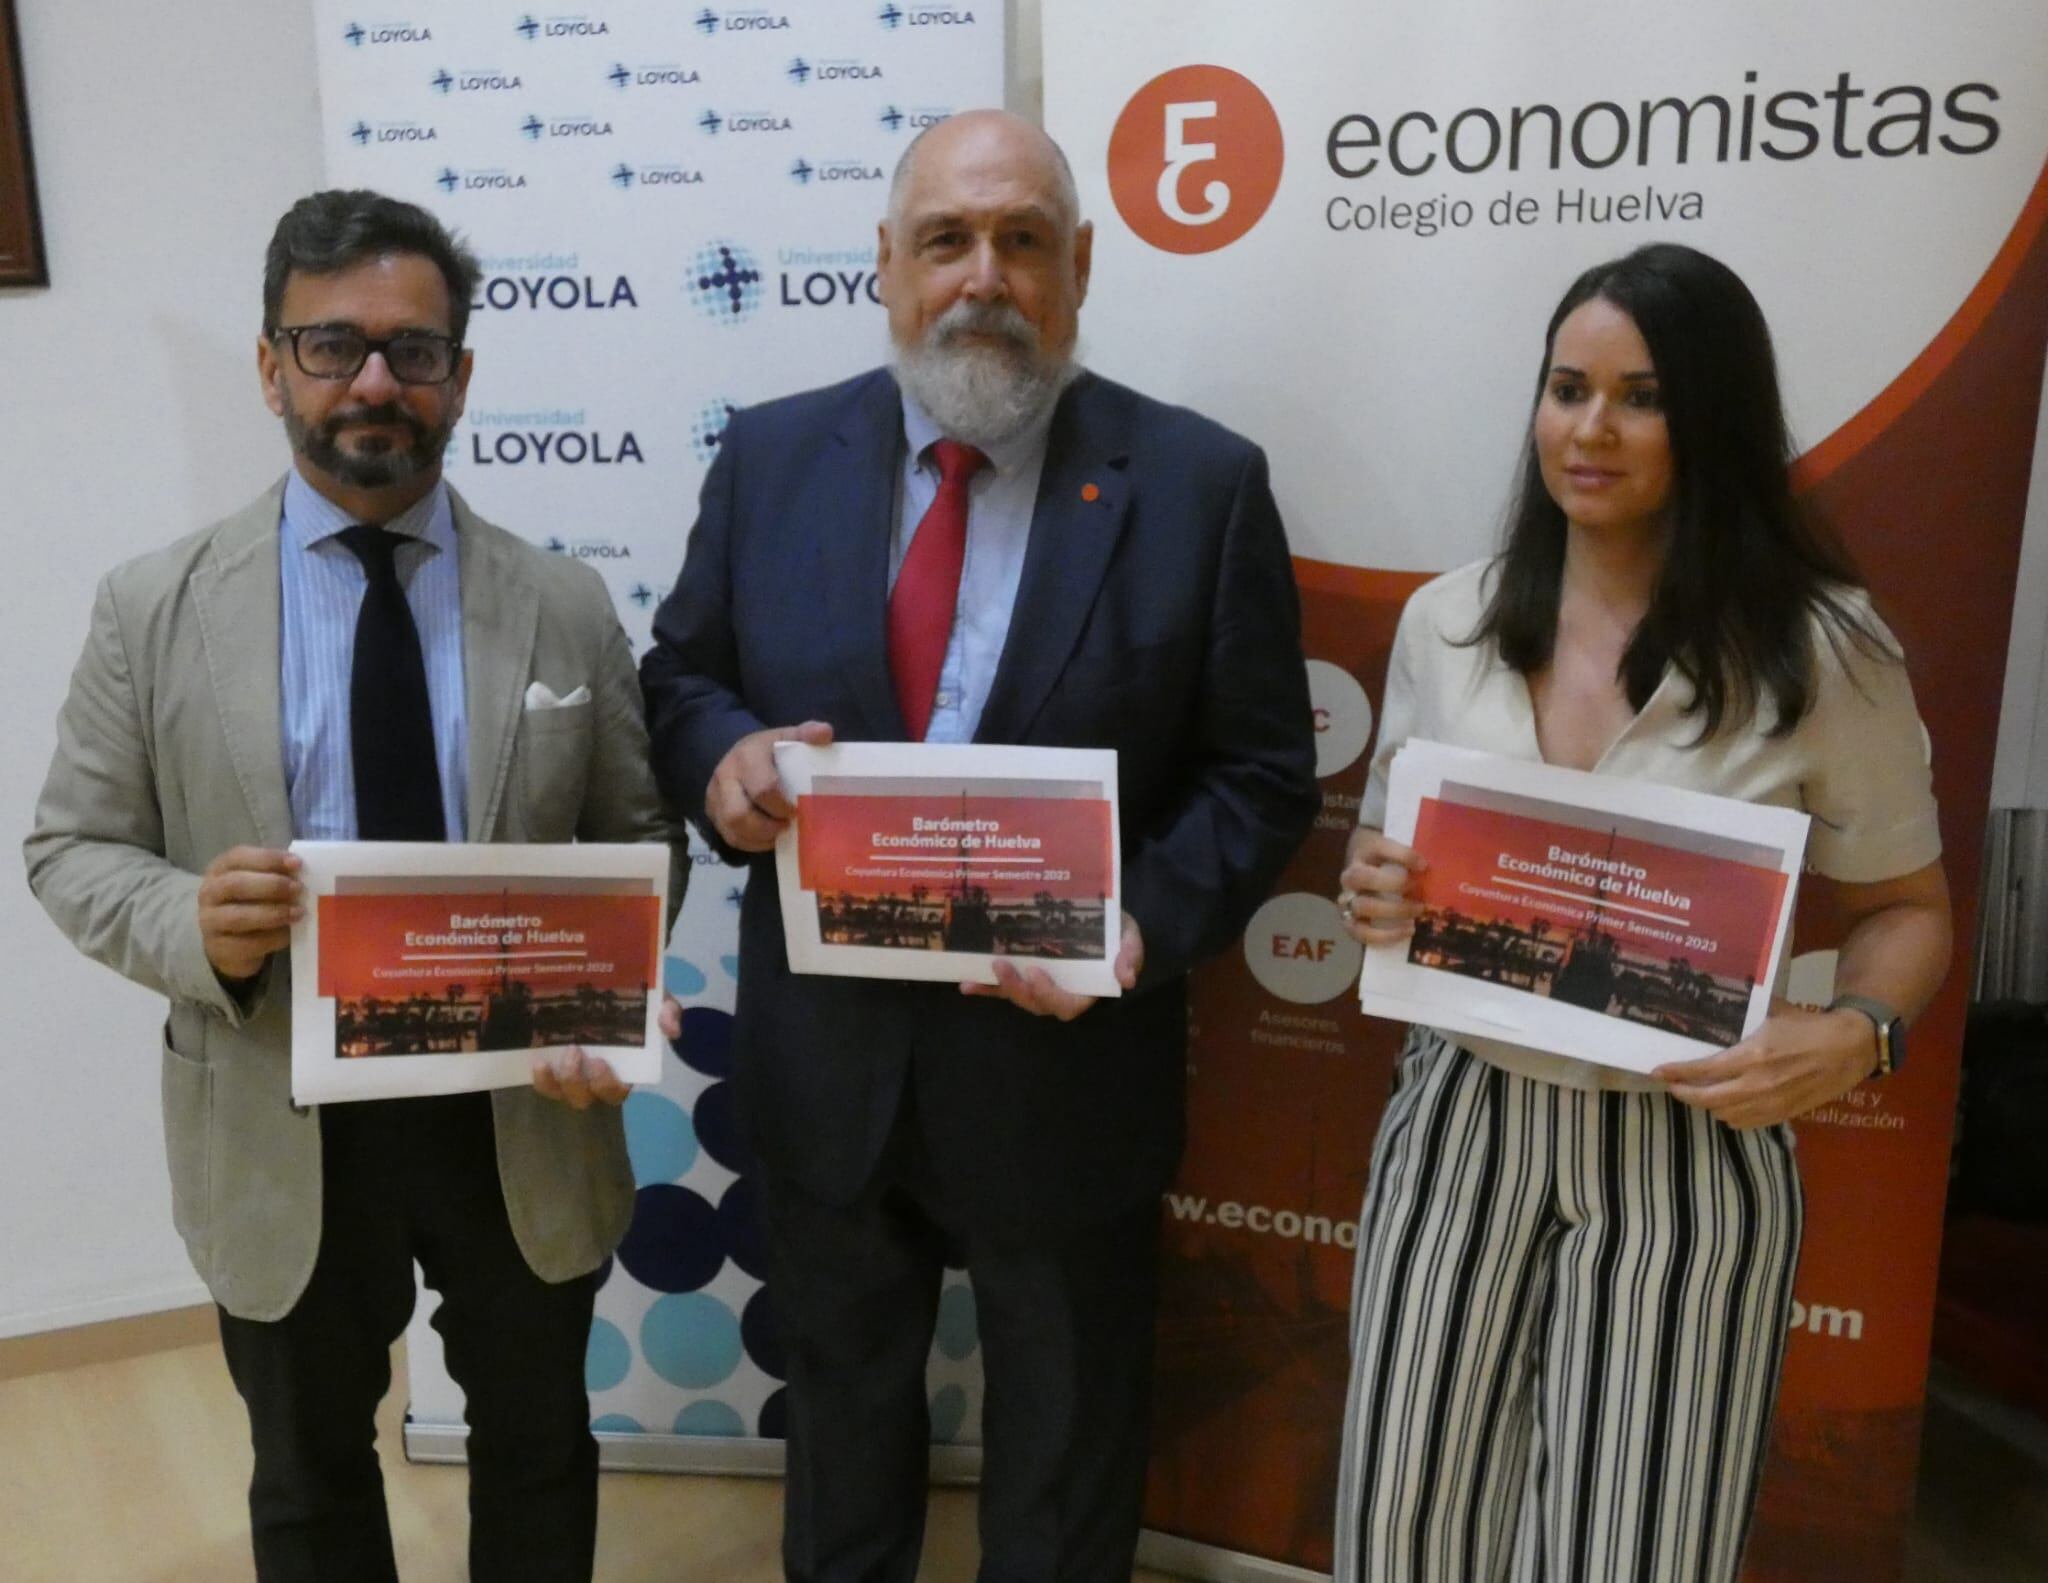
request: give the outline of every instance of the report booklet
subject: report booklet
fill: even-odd
[[[1365,1011],[1640,1072],[1725,1049],[1755,1030],[1765,1017],[1787,945],[1808,827],[1807,814],[1670,787],[1413,741],[1399,748],[1391,766],[1386,834],[1415,848],[1429,863],[1413,893],[1425,909],[1408,941],[1366,949],[1360,999]]]
[[[1098,996],[1120,994],[1113,968],[1122,933],[1116,759],[1114,751],[947,744],[837,744],[823,749],[786,741],[775,747],[777,769],[797,812],[777,843],[778,879],[790,965],[793,971],[879,978],[992,982],[997,957],[1042,967],[1062,988]]]
[[[604,1059],[629,1084],[659,1080],[664,1047],[657,1026],[668,851],[662,844],[452,844],[294,842],[308,895],[305,915],[292,931],[293,1096],[300,1103],[444,1094],[528,1084],[535,1059],[577,1046]]]

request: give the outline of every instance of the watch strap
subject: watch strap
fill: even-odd
[[[1836,996],[1829,1006],[1829,1010],[1852,1009],[1865,1016],[1873,1023],[1876,1033],[1879,1056],[1877,1069],[1873,1075],[1879,1077],[1889,1076],[1902,1066],[1904,1056],[1903,1019],[1895,1009],[1871,997],[1845,992]]]

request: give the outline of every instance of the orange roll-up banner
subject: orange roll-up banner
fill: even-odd
[[[1329,1568],[1355,1224],[1398,1031],[1357,1012],[1358,950],[1339,934],[1329,898],[1361,789],[1396,618],[1416,584],[1495,549],[1552,307],[1579,270],[1650,240],[1684,241],[1718,255],[1749,282],[1772,324],[1800,457],[1798,488],[1848,542],[1906,651],[1932,750],[1959,941],[1975,938],[1980,851],[2030,470],[2040,428],[2048,281],[2048,34],[2032,7],[1968,0],[1934,11],[1906,0],[1758,0],[1575,17],[1494,0],[1391,9],[1326,0],[1281,8],[1191,0],[1045,0],[1046,123],[1070,154],[1097,237],[1085,350],[1102,372],[1214,415],[1264,444],[1297,557],[1324,778],[1325,814],[1236,952],[1197,975],[1188,1158],[1168,1204],[1155,1446],[1147,1521],[1159,1533],[1313,1573]],[[1914,1487],[1967,974],[1960,959],[1896,1079],[1862,1088],[1798,1124],[1809,1217],[1776,1432],[1745,1576],[1808,1583],[1898,1577]],[[1831,937],[1822,887],[1808,886],[1799,921],[1802,985],[1826,985]]]

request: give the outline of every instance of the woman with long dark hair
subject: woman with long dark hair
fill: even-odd
[[[1365,802],[1341,879],[1340,909],[1362,943],[1404,940],[1421,908],[1407,893],[1428,857],[1381,834],[1392,753],[1410,736],[1809,811],[1808,859],[1848,921],[1829,1010],[1775,1006],[1758,1032],[1720,1054],[1639,1076],[1498,1041],[1411,1028],[1376,1144],[1360,1230],[1337,1546],[1340,1581],[1700,1583],[1737,1577],[1775,1402],[1803,1210],[1789,1120],[1890,1069],[1903,1057],[1903,1032],[1944,978],[1952,940],[1926,743],[1900,653],[1843,549],[1793,502],[1789,445],[1769,335],[1756,301],[1733,271],[1692,248],[1654,244],[1582,274],[1554,311],[1504,551],[1418,589],[1401,617]]]

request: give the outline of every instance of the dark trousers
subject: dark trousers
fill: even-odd
[[[533,1274],[513,1239],[499,1182],[489,1097],[463,1096],[337,1104],[320,1112],[324,1159],[322,1240],[312,1280],[290,1314],[272,1323],[221,1315],[222,1341],[231,1375],[249,1410],[255,1456],[249,1503],[259,1583],[395,1583],[397,1576],[375,1444],[374,1411],[389,1386],[389,1349],[409,1320],[415,1299],[414,1261],[443,1299],[433,1321],[443,1340],[449,1373],[465,1391],[470,1475],[470,1571],[477,1583],[587,1583],[592,1575],[597,1503],[595,1442],[590,1434],[584,1363],[596,1289],[594,1275],[552,1285]]]
[[[930,1434],[925,1379],[944,1267],[965,1257],[977,1303],[984,1381],[980,1583],[1128,1583],[1143,1508],[1158,1255],[1157,1203],[1105,1218],[1046,1246],[993,1243],[960,1218],[927,1166],[909,1096],[877,1180],[849,1207],[826,1206],[763,1173],[773,1302],[787,1349],[788,1453],[783,1565],[791,1583],[912,1583],[925,1522]]]

